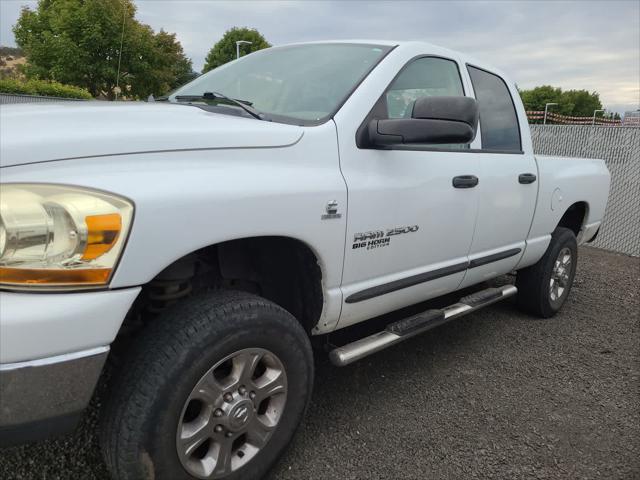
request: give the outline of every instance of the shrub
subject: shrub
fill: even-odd
[[[67,85],[52,81],[36,80],[30,80],[24,81],[13,79],[0,79],[0,93],[35,95],[69,98],[84,99],[92,99],[91,94],[85,89],[74,86]]]

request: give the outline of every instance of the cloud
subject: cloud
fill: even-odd
[[[0,0],[0,45],[11,46],[15,46],[15,41],[13,35],[12,28],[19,16],[22,7],[27,6],[33,8],[37,5],[37,1],[23,0]]]
[[[191,0],[136,0],[139,19],[157,30],[161,28],[176,34],[197,69],[201,68],[208,50],[229,27],[246,26],[257,28],[274,45],[312,40],[360,38],[409,40],[420,39],[467,53],[490,63],[511,75],[522,89],[549,83],[567,89],[576,88],[599,92],[605,106],[621,111],[638,108],[640,101],[640,3],[636,1],[553,2],[549,1],[246,1]],[[17,17],[21,0],[1,0],[0,42],[4,44],[13,43],[10,27]]]

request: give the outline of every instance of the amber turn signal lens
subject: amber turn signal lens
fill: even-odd
[[[111,268],[79,269],[71,269],[65,270],[17,268],[5,267],[0,267],[0,283],[10,285],[39,285],[44,284],[57,285],[61,286],[78,284],[91,285],[99,285],[107,283],[111,272]]]
[[[114,245],[119,237],[122,226],[121,216],[117,213],[111,214],[87,216],[85,220],[88,229],[87,244],[82,257],[83,260],[92,260],[97,258],[109,251]]]

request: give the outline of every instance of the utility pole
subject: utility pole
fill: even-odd
[[[253,42],[242,40],[240,40],[235,42],[236,44],[236,51],[237,57],[235,58],[239,59],[240,57],[240,45],[243,44],[247,44],[251,45],[252,43]]]
[[[546,103],[545,106],[544,115],[543,124],[546,124],[547,115],[549,106],[554,106],[559,104],[557,103]]]

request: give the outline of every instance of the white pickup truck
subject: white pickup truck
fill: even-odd
[[[108,397],[102,410],[101,437],[106,462],[114,479],[260,479],[290,441],[309,403],[314,377],[311,339],[402,308],[464,289],[457,302],[390,323],[381,331],[334,348],[329,354],[335,365],[345,365],[443,323],[511,296],[531,314],[547,318],[557,313],[569,294],[576,269],[577,245],[595,238],[604,214],[611,177],[601,160],[540,157],[533,154],[526,115],[514,85],[499,71],[467,56],[421,42],[353,41],[288,45],[256,52],[203,75],[159,101],[144,103],[77,103],[3,106],[1,110],[0,295],[0,440],[15,444],[70,430],[84,410],[104,369]],[[487,288],[487,280],[516,271],[516,284]]]

